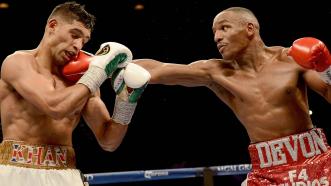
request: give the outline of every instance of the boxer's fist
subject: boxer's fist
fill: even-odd
[[[290,48],[288,55],[292,57],[298,64],[305,68],[310,69],[316,70],[320,75],[321,79],[328,84],[331,85],[331,57],[329,52],[325,44],[321,41],[315,38],[309,37],[304,37],[306,38],[301,38],[294,41],[292,46]]]
[[[150,73],[142,67],[133,63],[129,63],[126,68],[117,69],[114,73],[111,79],[111,83],[113,88],[118,96],[120,96],[122,99],[130,102],[133,103],[137,102],[144,89],[149,81],[151,77]]]
[[[288,54],[290,56],[301,66],[308,69],[312,69],[321,72],[325,71],[331,64],[331,59],[330,54],[327,48],[323,42],[315,38],[309,37],[304,37],[306,38],[301,38],[294,41],[292,46],[290,48]]]
[[[72,82],[77,82],[86,71],[88,69],[90,62],[91,58],[93,55],[84,51],[81,50],[78,54],[76,59],[72,61],[71,61],[63,67],[62,72],[63,76],[68,80]]]
[[[83,84],[88,87],[91,92],[94,93],[108,77],[110,77],[116,69],[120,67],[120,68],[125,67],[128,63],[132,61],[132,54],[130,50],[125,46],[119,43],[113,42],[108,42],[102,44],[97,52],[90,60],[89,68],[79,80],[77,83]]]
[[[121,69],[117,69],[113,74],[111,80],[112,86],[117,94],[116,97],[114,111],[112,119],[118,123],[123,124],[129,124],[133,115],[138,100],[142,94],[148,83],[151,77],[150,73],[142,67],[139,66],[133,63],[129,63],[126,67]]]
[[[130,50],[125,46],[119,43],[113,42],[106,42],[101,45],[99,50],[96,53],[91,62],[91,65],[96,66],[105,70],[107,77],[110,77],[114,71],[118,68],[120,68],[125,67],[128,63],[132,61],[132,54]]]

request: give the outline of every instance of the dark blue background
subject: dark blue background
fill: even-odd
[[[211,27],[214,16],[220,11],[231,6],[242,6],[251,9],[260,21],[262,38],[267,46],[277,45],[288,46],[297,38],[307,36],[316,37],[324,41],[327,45],[331,46],[331,9],[326,5],[328,1],[318,0],[308,2],[284,0],[275,1],[241,0],[140,0],[88,0],[76,1],[86,5],[87,10],[96,15],[97,19],[96,27],[91,40],[84,49],[93,53],[98,49],[100,44],[107,41],[116,41],[124,44],[131,49],[135,58],[152,58],[166,62],[186,64],[196,60],[220,57],[214,42]],[[89,129],[82,121],[75,131],[73,138],[77,154],[77,165],[84,173],[175,168],[249,163],[247,148],[249,140],[245,130],[232,112],[211,91],[204,87],[189,88],[177,86],[149,85],[140,100],[126,136],[122,144],[117,151],[111,153],[103,151],[98,145],[93,135]],[[10,3],[10,9],[0,10],[1,25],[0,30],[0,61],[16,50],[36,48],[42,36],[47,18],[55,5],[64,1],[47,0],[39,1],[18,1],[3,1]],[[316,126],[324,128],[328,135],[331,135],[330,119],[326,117],[331,115],[330,104],[314,92],[309,92],[310,105],[313,112],[312,118]],[[115,95],[107,82],[101,86],[103,99],[106,103],[111,114]],[[215,185],[236,185],[240,182],[234,177],[216,178]],[[176,181],[177,185],[185,185],[202,184],[200,179]],[[174,185],[175,183],[166,181],[146,183],[152,185]],[[143,4],[146,8],[141,11],[134,10],[134,6],[139,3]]]

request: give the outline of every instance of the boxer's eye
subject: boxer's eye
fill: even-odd
[[[228,30],[229,26],[225,25],[223,25],[222,27],[221,25],[221,30],[226,31]]]
[[[77,39],[81,37],[75,34],[73,34],[70,36],[74,39]]]

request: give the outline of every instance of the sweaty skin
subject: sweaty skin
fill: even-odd
[[[213,24],[214,39],[221,55],[224,59],[213,59],[196,61],[187,65],[168,63],[164,63],[150,59],[141,59],[133,61],[142,66],[151,73],[151,84],[179,85],[190,87],[203,86],[207,87],[215,93],[217,97],[230,107],[246,129],[252,143],[269,140],[305,131],[312,128],[313,124],[309,114],[309,110],[307,96],[307,86],[322,96],[330,103],[331,101],[331,86],[322,81],[317,72],[310,70],[305,70],[294,62],[293,59],[287,56],[288,49],[283,47],[277,46],[269,47],[265,46],[259,34],[259,26],[256,18],[244,13],[229,11],[223,11],[215,17]]]
[[[4,139],[10,139],[24,141],[31,143],[71,145],[71,142],[69,137],[79,121],[79,114],[87,100],[88,91],[85,92],[85,98],[82,98],[77,102],[78,106],[73,113],[66,117],[62,118],[63,117],[56,118],[56,113],[54,113],[55,118],[50,117],[45,113],[43,112],[43,108],[38,108],[38,104],[30,101],[38,101],[38,98],[30,94],[28,88],[24,87],[19,88],[27,91],[18,93],[13,86],[11,86],[3,80],[0,80],[0,85],[1,91],[0,95],[3,132]],[[68,86],[61,78],[48,72],[42,67],[39,66],[36,60],[36,51],[19,51],[8,57],[5,66],[12,66],[8,68],[7,73],[16,73],[21,69],[21,74],[33,74],[30,80],[33,81],[31,85],[34,89],[33,91],[38,91],[43,94],[44,88],[42,87],[47,87],[49,93],[61,91]],[[23,68],[19,67],[18,69],[14,66],[15,60],[21,63]],[[40,104],[44,104],[44,100],[40,100]],[[24,85],[22,83],[21,86],[29,86],[29,84]],[[64,97],[60,97],[57,99],[64,99]],[[69,98],[68,100],[67,104],[69,105]]]
[[[66,22],[59,17],[49,20],[46,26],[44,37],[36,49],[23,51],[17,51],[6,58],[3,63],[1,69],[0,92],[1,123],[4,140],[14,140],[23,141],[29,144],[43,144],[72,146],[72,132],[79,122],[82,116],[95,135],[100,145],[104,150],[113,151],[119,146],[127,131],[127,126],[113,122],[107,109],[100,97],[100,92],[92,95],[87,87],[81,84],[73,84],[64,79],[60,73],[62,68],[83,46],[89,40],[91,30],[85,28],[83,24],[75,20],[71,23]]]

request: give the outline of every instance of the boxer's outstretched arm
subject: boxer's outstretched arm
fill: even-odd
[[[138,59],[133,61],[135,63],[143,67],[148,70],[151,76],[150,84],[156,84],[175,85],[179,85],[191,87],[200,86],[207,86],[211,81],[211,77],[209,71],[209,66],[206,60],[197,61],[187,65],[183,64],[165,63],[156,60],[150,59]]]
[[[1,72],[1,77],[4,82],[15,89],[19,95],[23,97],[27,101],[34,105],[38,109],[42,112],[54,118],[62,118],[76,111],[76,109],[81,108],[86,102],[90,93],[89,89],[86,86],[79,84],[63,89],[57,90],[52,79],[48,79],[44,76],[37,72],[33,56],[29,55],[30,54],[18,53],[16,52],[5,59],[2,65]]]
[[[98,95],[90,98],[84,108],[82,114],[85,121],[95,135],[98,142],[103,149],[111,152],[117,149],[117,148],[121,143],[127,131],[128,125],[124,125],[117,123],[112,120],[108,111],[103,101],[102,101],[98,91]]]

